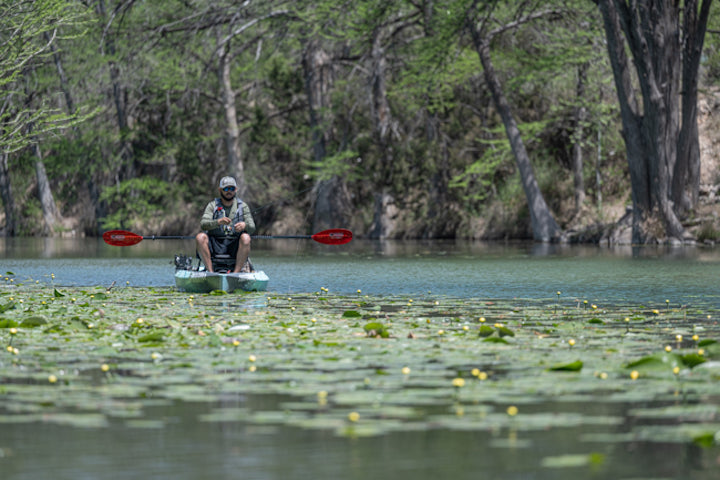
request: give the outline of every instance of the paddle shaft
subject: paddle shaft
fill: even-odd
[[[251,235],[251,238],[256,239],[312,239],[314,235]],[[142,240],[166,240],[173,239],[182,240],[195,239],[195,236],[169,236],[151,235],[149,236],[142,236]]]
[[[346,229],[329,229],[312,235],[253,235],[252,238],[263,239],[311,239],[319,243],[330,245],[339,245],[347,243],[351,241],[353,237],[352,232]],[[109,244],[115,246],[129,246],[134,245],[144,240],[154,240],[177,239],[183,240],[196,238],[193,236],[166,236],[154,235],[142,236],[132,232],[123,230],[114,230],[103,233],[102,237],[104,241]]]

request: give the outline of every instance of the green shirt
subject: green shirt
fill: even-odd
[[[201,221],[200,226],[202,230],[215,235],[225,235],[220,229],[217,233],[212,231],[220,228],[218,220],[213,218],[215,213],[217,203],[216,200],[212,200],[206,205]],[[250,234],[254,233],[256,229],[255,223],[249,208],[245,202],[242,202],[242,219],[246,224],[245,231]],[[231,218],[235,218],[238,208],[238,202],[234,198],[232,205],[229,209],[223,205],[224,209],[224,216]]]

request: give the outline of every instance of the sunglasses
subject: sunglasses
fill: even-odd
[[[224,192],[228,192],[235,191],[236,189],[235,187],[229,186],[230,187],[225,187],[222,189]]]

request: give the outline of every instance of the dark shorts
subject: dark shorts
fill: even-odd
[[[218,255],[229,255],[231,259],[235,259],[238,250],[240,237],[238,236],[223,237],[209,236],[209,246],[211,257],[215,257]]]

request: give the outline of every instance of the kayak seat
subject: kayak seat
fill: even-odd
[[[236,262],[236,258],[230,255],[226,254],[218,254],[212,256],[213,270],[218,273],[225,273],[232,272],[235,266]],[[248,259],[243,270],[247,272],[254,272],[255,270],[249,258]]]
[[[222,273],[231,272],[235,265],[236,261],[235,257],[231,257],[230,255],[226,254],[220,254],[212,256],[213,268],[214,272]]]

